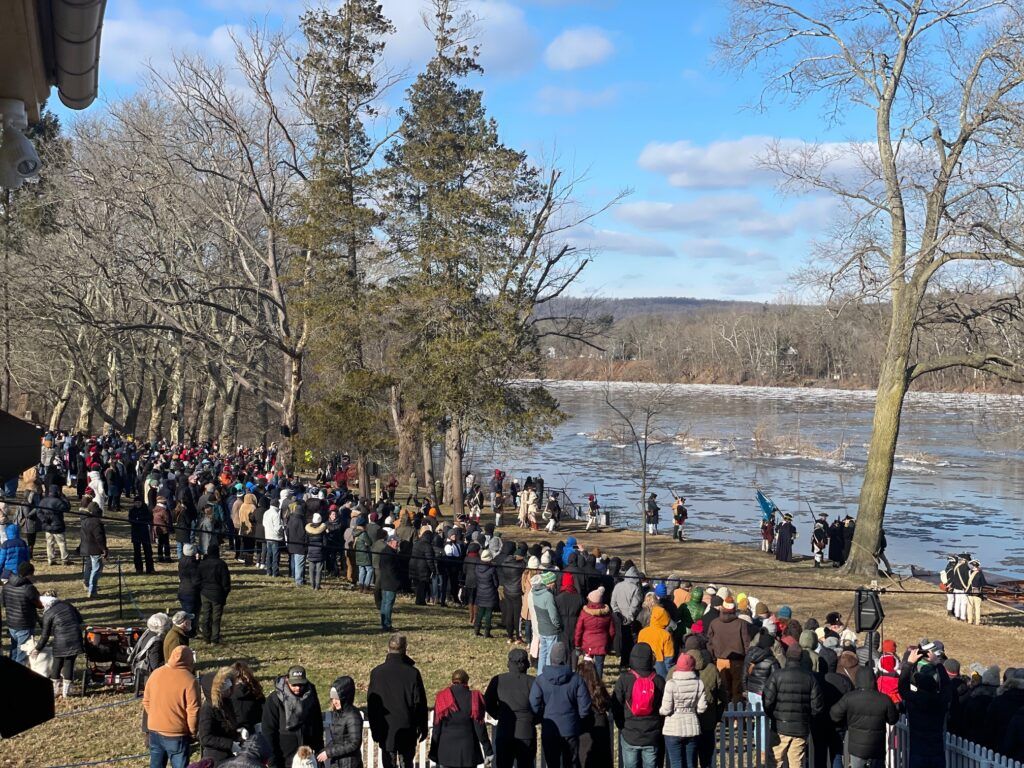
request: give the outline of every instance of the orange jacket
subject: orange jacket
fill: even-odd
[[[638,636],[638,642],[647,644],[652,649],[656,662],[672,659],[675,653],[674,645],[671,634],[666,629],[670,622],[670,618],[666,610],[659,605],[655,605],[652,610],[649,626],[641,630]]]
[[[144,691],[143,704],[149,730],[165,736],[196,736],[198,732],[198,722],[200,703],[200,687],[193,671],[194,655],[188,646],[177,646],[172,652],[166,664],[156,669],[147,680]]]

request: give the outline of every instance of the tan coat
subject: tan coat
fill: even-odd
[[[169,737],[197,735],[200,703],[200,685],[193,672],[194,657],[191,650],[185,646],[176,647],[164,666],[158,668],[149,676],[144,691],[143,704],[149,730]]]

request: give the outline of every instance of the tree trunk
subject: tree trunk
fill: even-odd
[[[172,371],[173,387],[170,404],[170,424],[169,429],[171,440],[176,444],[181,444],[184,439],[184,399],[185,391],[184,358],[183,350],[179,346]]]
[[[907,366],[913,329],[912,322],[906,318],[906,313],[896,308],[893,315],[886,352],[879,378],[869,451],[859,500],[854,539],[846,569],[853,574],[872,577],[878,574],[875,556],[880,539],[900,428],[903,403],[908,389]]]
[[[215,417],[218,398],[218,391],[216,386],[210,384],[207,388],[205,398],[200,412],[198,428],[200,440],[204,441],[213,439],[215,427]]]
[[[162,432],[162,425],[167,402],[168,388],[168,383],[165,378],[160,383],[156,392],[152,400],[150,417],[147,435],[150,442],[158,440]]]
[[[397,466],[395,471],[396,477],[405,478],[415,471],[416,457],[416,450],[415,433],[411,419],[403,407],[400,390],[397,386],[391,386],[389,394],[389,402],[393,428],[395,433],[398,453]]]
[[[123,430],[125,434],[132,435],[136,435],[141,407],[142,394],[143,388],[140,387],[136,396],[131,401],[125,395],[124,406]]]
[[[282,437],[278,452],[277,467],[283,470],[291,470],[293,466],[294,441],[299,431],[299,422],[298,415],[303,379],[303,360],[301,355],[287,357],[288,373],[284,410],[282,414]]]
[[[641,529],[640,568],[641,572],[646,573],[647,569],[647,563],[646,559],[647,549],[646,499],[647,497],[647,472],[645,468],[641,469],[641,491],[640,498],[641,502],[640,509]]]
[[[104,418],[104,432],[108,431],[112,428],[117,418],[118,400],[117,382],[119,374],[119,357],[116,351],[112,351],[109,356],[108,362],[107,394],[105,399],[105,403],[101,403],[102,408],[107,412]]]
[[[73,387],[74,371],[72,370],[69,375],[64,386],[53,407],[49,421],[48,426],[51,431],[57,430],[63,417],[71,398]]]
[[[463,436],[458,418],[452,417],[445,433],[445,474],[447,482],[446,494],[451,500],[454,515],[458,516],[464,513],[463,464]]]
[[[359,488],[359,497],[372,501],[368,462],[361,456],[357,458],[357,476]]]
[[[423,469],[423,476],[427,491],[428,498],[434,496],[435,492],[434,486],[435,480],[435,476],[433,462],[433,447],[431,438],[427,427],[421,429],[420,439],[421,457]],[[439,498],[438,503],[442,502]]]
[[[92,435],[92,422],[93,412],[88,395],[83,393],[80,404],[78,416],[75,427],[76,431],[84,433],[87,435]]]
[[[219,440],[221,453],[232,453],[237,443],[238,410],[241,391],[241,387],[236,382],[232,381],[229,386],[222,416],[220,435]]]

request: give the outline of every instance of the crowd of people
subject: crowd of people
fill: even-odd
[[[729,703],[763,708],[767,716],[760,743],[778,766],[836,766],[847,734],[855,768],[882,765],[886,728],[903,711],[909,719],[911,768],[942,764],[945,729],[1013,757],[1024,757],[1024,670],[962,669],[939,641],[873,643],[846,627],[839,613],[797,620],[792,610],[722,586],[648,577],[634,563],[585,546],[572,535],[560,541],[513,541],[508,528],[467,515],[448,519],[430,499],[397,505],[393,486],[372,502],[349,491],[343,468],[310,484],[276,470],[271,450],[219,454],[215,446],[138,446],[112,435],[81,443],[89,482],[80,492],[80,553],[86,599],[98,595],[107,545],[103,514],[127,504],[136,571],[151,573],[157,560],[177,560],[179,612],[151,616],[131,662],[145,682],[143,706],[152,766],[185,766],[192,748],[211,766],[299,765],[361,768],[362,713],[354,707],[356,682],[341,675],[330,688],[326,718],[316,689],[300,666],[286,670],[265,697],[258,679],[242,661],[196,678],[192,642],[220,643],[224,608],[231,589],[230,566],[220,553],[231,549],[236,564],[318,590],[331,577],[373,598],[381,630],[389,635],[387,659],[369,677],[365,717],[387,767],[411,767],[417,743],[430,736],[430,758],[445,768],[467,768],[493,759],[500,768],[533,766],[538,747],[551,768],[605,768],[617,748],[623,768],[708,768],[714,756],[716,727]],[[81,615],[70,601],[35,587],[31,526],[46,534],[48,561],[69,561],[65,534],[71,505],[63,490],[80,479],[66,473],[68,441],[58,439],[36,482],[5,528],[7,541],[22,540],[25,557],[16,563],[0,595],[13,658],[24,663],[50,647],[55,695],[69,695],[76,656],[82,653]],[[508,668],[477,692],[462,669],[434,699],[432,725],[421,679],[393,622],[398,594],[409,593],[416,605],[465,606],[474,633],[485,638],[503,635],[509,647]],[[110,466],[133,455],[136,466],[120,486],[107,481]],[[485,714],[497,721],[491,736],[485,729]],[[609,690],[610,665],[618,674]]]

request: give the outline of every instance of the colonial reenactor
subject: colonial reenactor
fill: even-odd
[[[811,538],[811,547],[815,568],[821,568],[824,557],[824,554],[829,542],[829,536],[827,516],[825,513],[820,513],[815,523]]]
[[[786,513],[783,516],[783,523],[779,526],[777,532],[776,553],[776,560],[783,562],[791,562],[793,554],[793,544],[798,536],[796,529],[792,521],[792,514]]]

